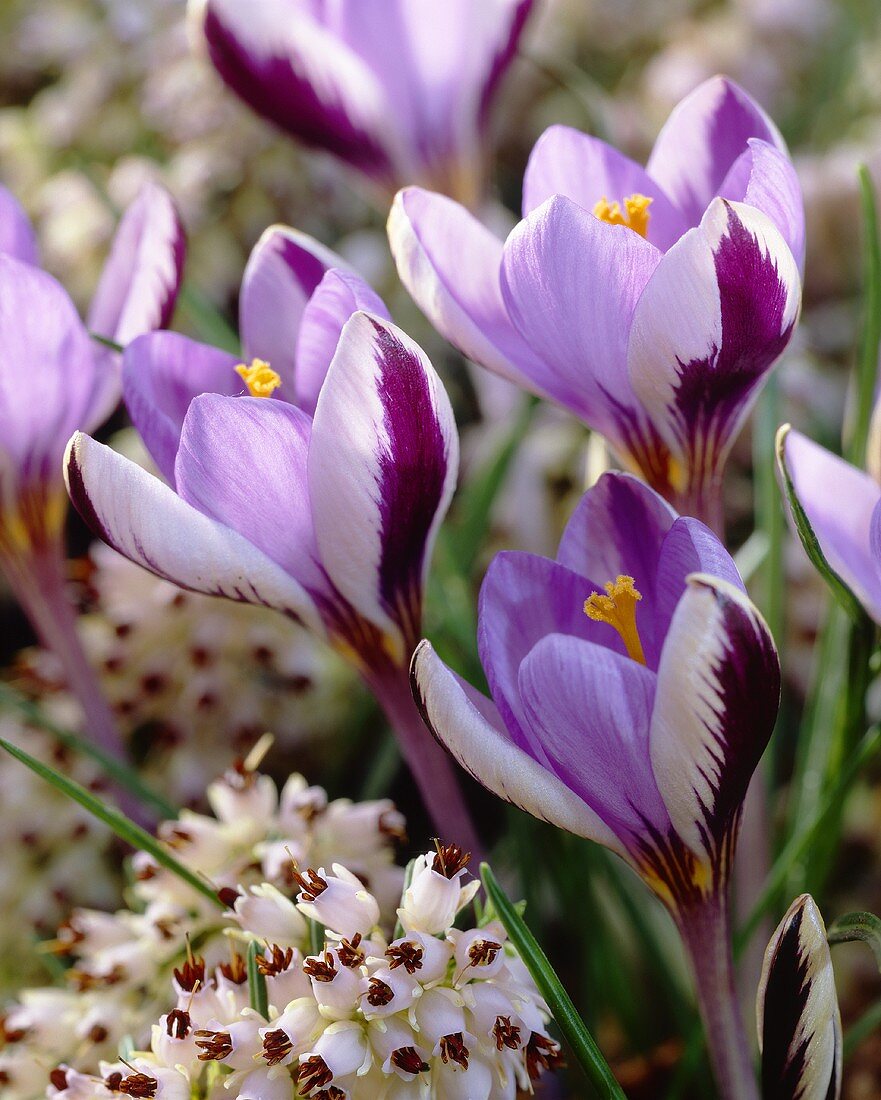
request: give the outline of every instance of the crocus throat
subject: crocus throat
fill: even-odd
[[[236,365],[235,370],[246,383],[250,396],[254,397],[269,398],[281,384],[281,378],[269,365],[266,361],[254,357],[249,367],[243,363]]]
[[[619,575],[614,582],[608,582],[605,586],[606,594],[595,592],[584,602],[584,612],[591,620],[608,624],[616,630],[624,642],[628,655],[640,664],[646,665],[644,653],[636,622],[636,604],[642,599],[642,595],[635,587],[633,576]]]
[[[610,224],[625,226],[643,237],[647,236],[650,217],[649,208],[653,198],[637,193],[623,199],[624,211],[617,201],[609,202],[605,196],[596,203],[592,212],[599,219]]]

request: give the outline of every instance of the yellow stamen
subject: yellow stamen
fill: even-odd
[[[642,595],[635,587],[633,578],[625,575],[619,575],[614,582],[609,582],[605,585],[606,595],[595,592],[585,601],[584,612],[591,620],[608,624],[618,632],[624,643],[628,654],[632,659],[644,665],[646,664],[644,653],[636,624],[636,604],[642,599]]]
[[[236,365],[235,370],[246,383],[251,397],[269,398],[281,384],[281,379],[278,373],[271,369],[268,363],[255,357],[249,367],[243,363]]]
[[[593,209],[594,216],[609,224],[625,226],[643,237],[647,236],[650,217],[649,207],[652,202],[652,198],[638,193],[624,198],[624,211],[616,200],[610,203],[605,196],[597,202]]]

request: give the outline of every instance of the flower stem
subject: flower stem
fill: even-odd
[[[472,866],[477,867],[483,858],[483,851],[459,782],[453,760],[436,742],[424,724],[413,701],[406,671],[397,671],[369,684],[380,703],[397,738],[403,756],[416,784],[433,825],[443,840],[455,843],[472,854]]]
[[[691,963],[696,986],[697,998],[705,1029],[710,1056],[722,1100],[758,1100],[758,1088],[736,990],[727,904],[720,898],[714,897],[678,917],[678,923]]]

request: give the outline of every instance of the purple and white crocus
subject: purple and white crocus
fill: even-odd
[[[389,235],[400,277],[438,331],[473,361],[564,407],[605,436],[620,461],[687,513],[710,518],[717,527],[720,477],[728,452],[770,369],[788,343],[799,312],[804,228],[801,192],[781,137],[773,124],[741,88],[720,77],[704,83],[676,107],[659,135],[645,169],[598,139],[560,125],[546,130],[532,151],[523,183],[523,219],[504,243],[450,198],[413,187],[397,195],[389,220]]]
[[[748,1100],[756,1095],[748,1049],[733,992],[728,924],[728,884],[746,789],[773,730],[779,701],[780,671],[774,643],[721,542],[698,520],[679,517],[659,495],[629,473],[608,473],[583,498],[564,532],[556,561],[515,551],[499,554],[490,565],[480,595],[478,645],[492,700],[462,682],[424,641],[414,655],[411,674],[415,696],[432,733],[477,780],[500,797],[561,828],[603,844],[630,864],[669,907],[690,953],[720,1085],[726,1097]]]
[[[514,58],[534,0],[444,0],[312,0],[190,0],[193,19],[213,65],[227,85],[254,110],[306,145],[328,151],[362,175],[386,200],[399,187],[414,183],[430,187],[473,207],[481,199],[490,112],[499,84]]]
[[[70,687],[82,704],[90,735],[110,752],[122,753],[114,721],[78,641],[74,615],[65,590],[64,523],[68,505],[62,477],[62,461],[66,440],[75,429],[95,430],[115,408],[121,392],[118,356],[103,343],[123,344],[139,334],[167,323],[174,307],[183,264],[184,236],[174,204],[164,189],[149,184],[127,210],[120,223],[85,325],[62,286],[38,266],[38,242],[22,208],[6,189],[0,191],[0,566],[41,640],[60,659]]]
[[[352,661],[384,707],[435,823],[475,844],[451,762],[425,732],[409,693],[408,659],[420,637],[423,585],[435,536],[453,493],[458,470],[458,438],[449,400],[425,353],[391,322],[380,298],[328,250],[295,231],[275,226],[265,234],[248,263],[241,294],[241,326],[246,360],[168,332],[146,335],[127,348],[124,365],[125,397],[134,421],[167,483],[81,433],[71,440],[66,466],[71,498],[94,531],[131,560],[184,588],[275,608],[312,630]]]

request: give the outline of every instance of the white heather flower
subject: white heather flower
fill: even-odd
[[[304,972],[309,976],[312,994],[322,1015],[328,1020],[344,1020],[352,1017],[367,986],[359,965],[352,967],[347,965],[340,956],[339,950],[326,949],[320,956],[306,957],[303,966]]]
[[[462,984],[478,977],[485,980],[495,977],[506,963],[506,958],[503,947],[507,937],[502,926],[496,922],[479,929],[473,929],[463,932],[454,929],[448,935],[455,948],[456,974],[457,984]]]
[[[301,1056],[298,1069],[298,1081],[304,1093],[312,1089],[327,1088],[332,1085],[345,1089],[348,1082],[358,1074],[369,1069],[372,1059],[372,1055],[363,1024],[355,1021],[338,1021],[329,1025],[310,1051]]]
[[[440,848],[437,853],[428,853],[417,858],[414,862],[410,884],[405,892],[402,905],[397,911],[400,922],[406,931],[420,931],[435,935],[451,927],[458,912],[471,901],[479,888],[479,882],[475,880],[463,886],[462,882],[468,857],[453,845],[446,849]]]
[[[363,883],[342,865],[335,862],[332,866],[332,874],[327,874],[322,866],[317,872],[310,871],[300,880],[301,890],[298,896],[297,908],[305,915],[344,937],[350,938],[357,934],[369,934],[379,921],[380,911],[377,901],[364,887]]]
[[[375,969],[371,972],[363,998],[362,1009],[365,1018],[370,1019],[388,1017],[396,1013],[409,1010],[422,993],[422,988],[417,979],[409,975],[405,969],[401,968],[393,970],[386,966]]]
[[[307,926],[294,903],[270,883],[250,887],[236,899],[233,910],[235,920],[244,928],[248,929],[260,939],[284,946],[295,945],[302,942],[306,934]]]
[[[415,976],[423,987],[428,986],[446,976],[453,953],[452,944],[447,940],[423,933],[414,931],[393,941],[384,951],[389,968],[393,970],[403,968],[407,973]]]

